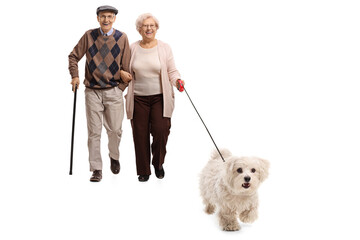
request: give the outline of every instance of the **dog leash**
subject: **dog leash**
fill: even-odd
[[[181,80],[177,80],[179,84],[180,88],[179,86],[179,91],[181,92],[185,91],[185,92],[189,99],[191,103],[199,117],[208,133],[216,148],[220,156],[224,163],[225,161],[215,142],[207,127],[199,113],[190,97],[184,86],[182,81]]]

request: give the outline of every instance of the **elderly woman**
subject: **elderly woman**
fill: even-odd
[[[159,26],[159,22],[150,12],[139,16],[136,22],[136,27],[143,39],[134,43],[130,47],[131,52],[130,73],[128,77],[133,79],[129,85],[126,100],[126,110],[128,119],[131,119],[131,124],[133,131],[133,137],[135,148],[136,161],[138,180],[142,182],[146,182],[151,174],[150,164],[151,158],[150,148],[152,153],[152,164],[154,167],[156,176],[160,179],[164,178],[165,172],[163,166],[166,153],[166,147],[171,125],[171,118],[174,108],[174,93],[173,86],[179,87],[180,75],[175,66],[173,54],[169,45],[155,38]],[[150,146],[150,133],[153,138]]]

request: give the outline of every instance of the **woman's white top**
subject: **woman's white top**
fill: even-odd
[[[161,68],[157,46],[153,47],[154,48],[146,49],[141,47],[135,52],[133,62],[132,70],[135,74],[134,89],[134,94],[138,96],[147,96],[160,94],[162,93],[162,89],[160,76],[160,72]]]

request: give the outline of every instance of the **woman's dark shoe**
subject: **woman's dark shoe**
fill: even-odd
[[[155,174],[158,179],[163,179],[165,175],[165,174],[163,166],[160,170],[155,169]]]
[[[139,175],[138,180],[141,182],[145,182],[149,180],[149,175]]]

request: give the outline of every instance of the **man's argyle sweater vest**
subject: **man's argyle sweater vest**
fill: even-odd
[[[69,70],[72,78],[79,77],[78,68],[78,63],[82,57],[86,54],[85,73],[85,78],[84,83],[86,87],[100,89],[109,88],[117,86],[123,90],[128,86],[120,79],[120,69],[129,72],[130,53],[128,40],[126,34],[114,29],[113,33],[109,36],[102,36],[99,28],[87,31],[82,37],[69,56]]]

